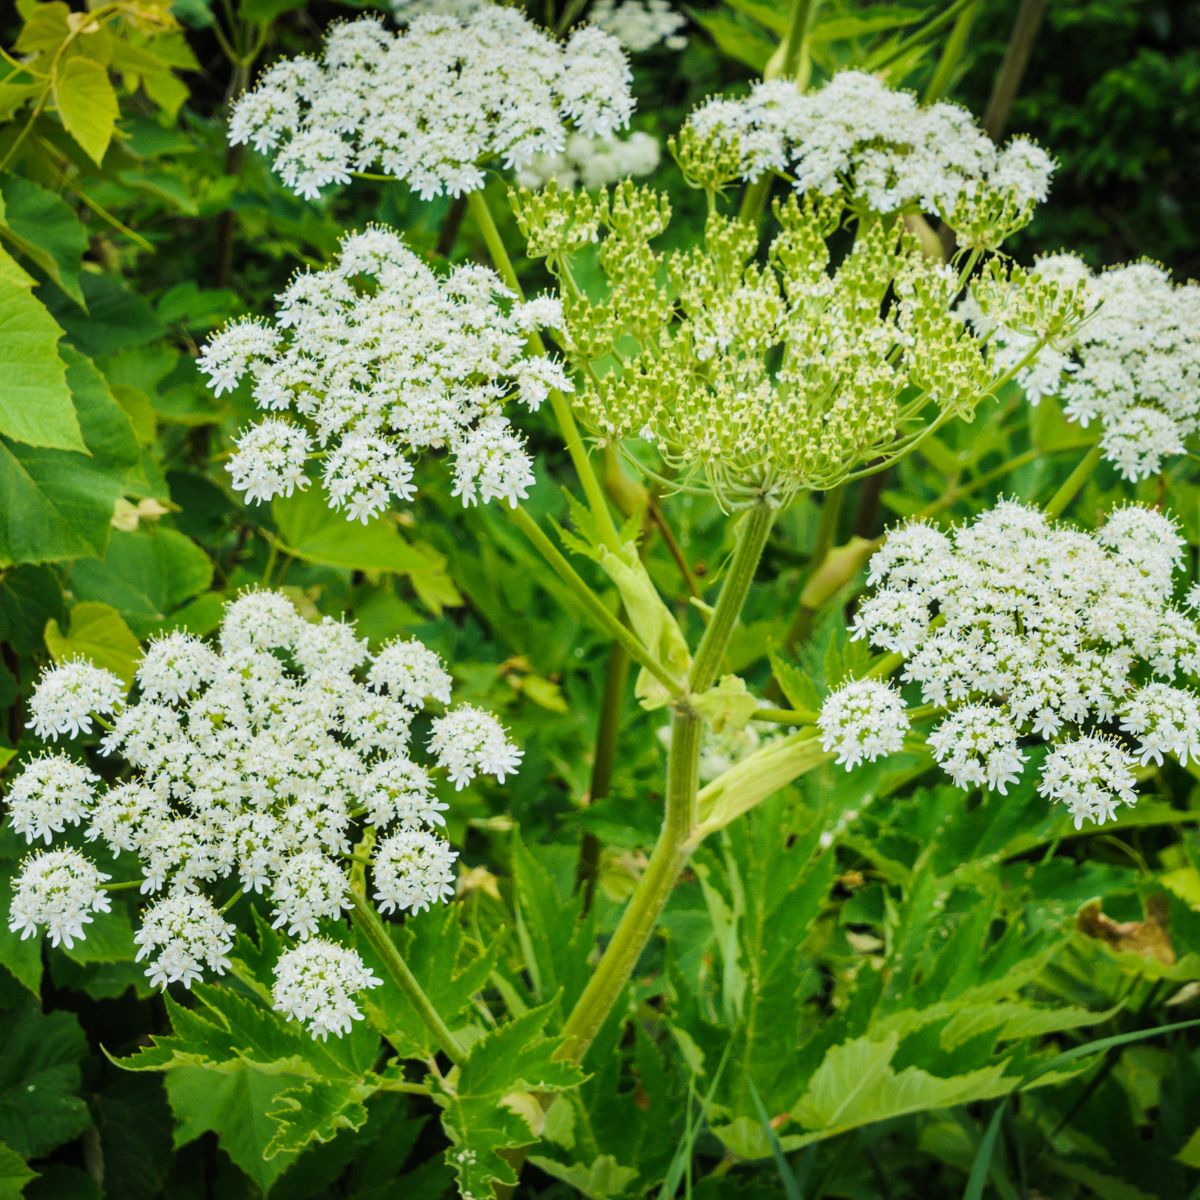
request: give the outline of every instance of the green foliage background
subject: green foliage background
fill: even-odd
[[[1163,768],[1117,825],[1078,835],[1028,787],[988,798],[938,787],[916,755],[851,775],[825,767],[705,845],[580,1077],[550,1061],[553,1031],[587,980],[594,941],[607,937],[656,831],[663,751],[650,718],[627,697],[610,794],[586,806],[605,644],[496,512],[462,509],[432,471],[412,512],[349,528],[315,493],[248,509],[229,490],[221,459],[252,407],[245,393],[214,400],[191,362],[199,342],[230,316],[261,311],[298,265],[323,263],[346,228],[384,220],[432,256],[479,257],[479,233],[450,200],[420,204],[401,188],[363,182],[310,204],[283,190],[258,157],[225,146],[224,109],[252,72],[229,61],[215,30],[259,59],[311,50],[323,24],[354,7],[273,0],[180,0],[181,28],[119,20],[107,51],[63,57],[63,99],[40,110],[15,69],[0,86],[0,764],[31,747],[23,700],[45,662],[80,652],[128,675],[141,638],[170,627],[210,633],[226,596],[267,579],[312,612],[352,615],[373,643],[408,630],[453,662],[461,695],[497,709],[527,753],[520,775],[503,789],[464,792],[447,816],[468,871],[459,903],[406,922],[398,937],[416,973],[447,1014],[482,1025],[451,1102],[408,1096],[366,1025],[342,1042],[315,1044],[271,1012],[265,989],[274,936],[240,908],[237,983],[162,999],[133,964],[130,910],[121,903],[72,951],[46,951],[0,928],[0,1199],[435,1199],[461,1186],[483,1197],[510,1169],[498,1150],[530,1141],[522,1100],[536,1082],[571,1091],[550,1113],[520,1195],[933,1198],[976,1195],[1175,1200],[1200,1193],[1200,1046],[1194,1030],[1168,1028],[1200,1015],[1200,806],[1193,772]],[[1200,72],[1196,5],[1155,0],[1051,2],[1008,128],[1035,133],[1063,161],[1051,202],[1016,245],[1019,257],[1071,245],[1097,265],[1150,254],[1185,275],[1195,266]],[[964,516],[1004,492],[1045,500],[1078,458],[1078,435],[1050,404],[982,414],[847,503],[836,536],[867,535],[957,488]],[[775,48],[780,10],[762,0],[697,6],[688,49],[639,59],[635,126],[666,137],[702,96],[747,81]],[[732,651],[732,668],[766,683],[809,570],[821,505],[807,499],[782,519]],[[889,50],[946,6],[841,0],[822,9],[813,54],[819,75]],[[799,653],[775,664],[792,702],[802,707],[854,662],[842,628],[853,579],[817,612]],[[948,93],[982,111],[1011,28],[1015,4],[982,0]],[[716,506],[682,495],[669,508],[690,569],[704,586],[729,548]],[[20,56],[54,51],[69,25],[66,5],[22,0],[3,37]],[[1185,457],[1137,492],[1179,516],[1194,552],[1200,537],[1194,465]],[[416,1016],[394,998],[370,1015],[395,1047],[432,1054]],[[540,517],[563,518],[554,439],[533,431],[544,472],[529,507]],[[1074,510],[1084,522],[1128,492],[1104,469],[1088,483]],[[656,542],[649,569],[697,629],[675,561]],[[901,55],[899,76],[920,91],[935,71],[935,46]],[[582,842],[598,854],[598,885],[588,912],[574,879]],[[654,181],[699,222],[702,205],[665,162]],[[965,494],[973,479],[1030,448],[1039,452],[1008,477]],[[0,830],[0,908],[23,846]],[[489,1031],[474,998],[496,996],[516,1019]],[[1105,1037],[1118,1040],[1074,1059],[1059,1054]]]

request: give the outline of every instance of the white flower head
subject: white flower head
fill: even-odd
[[[29,840],[49,841],[73,824],[120,859],[131,854],[150,903],[135,942],[156,986],[191,982],[226,969],[235,933],[218,908],[240,888],[270,908],[274,927],[303,942],[318,936],[326,923],[340,923],[351,906],[349,870],[353,845],[372,830],[388,850],[377,862],[376,886],[388,889],[395,911],[416,911],[452,897],[454,851],[431,832],[445,825],[444,772],[459,788],[480,772],[502,777],[516,769],[521,756],[497,720],[479,708],[455,708],[433,720],[433,753],[423,762],[409,727],[424,705],[452,700],[451,675],[439,657],[414,639],[392,641],[374,654],[350,624],[329,618],[308,622],[283,593],[252,589],[228,603],[214,645],[180,633],[154,639],[139,669],[133,699],[120,710],[101,746],[124,778],[109,787],[84,766],[58,754],[33,759],[8,791],[14,829]],[[47,928],[56,944],[80,938],[94,911],[108,911],[103,874],[75,850],[51,850],[28,860],[16,886],[9,922],[27,936]],[[315,1033],[338,1032],[348,1011],[337,1006],[331,992],[324,1007],[303,1019]],[[47,671],[58,702],[64,668]]]
[[[71,659],[57,665],[41,675],[30,700],[30,711],[34,733],[40,738],[75,737],[92,732],[92,716],[111,716],[122,704],[125,691],[124,684],[116,675],[83,659]]]
[[[831,692],[823,702],[818,721],[824,750],[838,752],[836,761],[850,770],[864,761],[872,761],[901,750],[909,724],[903,700],[897,691],[887,683],[872,679],[849,680]]]
[[[1099,736],[1084,736],[1057,744],[1044,761],[1039,792],[1050,800],[1065,804],[1078,830],[1086,819],[1101,824],[1116,817],[1116,807],[1121,803],[1132,805],[1136,802],[1134,762],[1118,742]]]
[[[553,389],[570,390],[570,381],[558,360],[528,352],[527,338],[532,329],[562,323],[561,305],[544,299],[519,304],[493,271],[468,263],[439,276],[391,230],[375,227],[343,237],[340,256],[327,269],[300,274],[277,298],[276,326],[269,344],[260,337],[266,327],[251,321],[259,351],[248,357],[233,325],[212,339],[200,362],[215,387],[251,374],[256,403],[270,414],[242,433],[229,464],[233,486],[257,503],[307,487],[306,463],[320,449],[322,484],[330,506],[363,523],[415,496],[414,463],[427,450],[447,450],[463,505],[500,498],[514,505],[535,481],[524,442],[502,411],[510,400],[535,411]]]
[[[462,789],[478,774],[492,775],[499,783],[518,769],[523,753],[510,741],[504,728],[492,714],[471,705],[462,705],[435,719],[432,724],[429,748],[457,788]]]
[[[318,59],[285,60],[272,66],[234,106],[229,127],[229,140],[273,155],[274,167],[289,187],[308,198],[316,198],[327,184],[348,182],[351,171],[381,171],[407,182],[424,199],[480,189],[489,166],[519,167],[539,154],[560,151],[572,127],[590,135],[607,136],[626,125],[633,110],[628,63],[617,39],[597,28],[583,26],[562,45],[513,8],[484,4],[416,16],[406,30],[389,34],[374,17],[331,26]]]
[[[402,828],[380,843],[375,852],[372,870],[376,900],[381,912],[403,911],[419,912],[432,905],[452,898],[454,893],[454,863],[458,856],[441,838],[424,830]]]
[[[95,787],[100,778],[82,764],[63,755],[53,754],[33,759],[10,787],[6,797],[11,828],[30,842],[42,840],[48,845],[55,834],[63,832],[66,825],[78,825],[90,811],[95,799]]]
[[[274,1008],[289,1018],[305,1024],[313,1037],[324,1040],[331,1034],[342,1036],[350,1032],[354,1021],[364,1018],[356,1000],[358,993],[380,985],[383,981],[367,968],[356,951],[323,938],[313,938],[284,952],[276,965],[272,995]]]
[[[222,974],[232,965],[227,956],[234,943],[235,931],[206,896],[190,892],[178,891],[166,895],[143,912],[141,929],[133,936],[138,948],[135,961],[151,958],[145,973],[154,986],[165,989],[169,983],[179,982],[188,988],[208,972]]]
[[[903,679],[919,685],[925,703],[946,712],[926,738],[934,758],[958,786],[1004,791],[1020,777],[1031,744],[1048,744],[1040,785],[1042,794],[1069,805],[1076,822],[1111,819],[1115,804],[1135,802],[1130,762],[1161,762],[1165,754],[1187,763],[1200,753],[1200,720],[1194,694],[1171,681],[1200,671],[1200,630],[1195,617],[1173,602],[1175,575],[1184,560],[1182,536],[1172,517],[1137,504],[1115,508],[1096,532],[1086,533],[1013,501],[1001,501],[970,523],[945,532],[917,523],[899,528],[871,560],[868,577],[875,588],[860,603],[852,635],[904,656]],[[1135,746],[1093,733],[1117,721]]]
[[[9,930],[21,933],[22,940],[34,936],[44,927],[54,947],[62,944],[68,948],[85,937],[84,926],[93,922],[93,913],[110,911],[111,903],[102,885],[111,877],[99,870],[89,859],[72,849],[42,851],[26,859],[14,880],[9,915]]]

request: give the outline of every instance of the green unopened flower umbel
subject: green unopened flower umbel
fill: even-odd
[[[756,257],[759,238],[754,225],[710,211],[701,243],[665,257],[652,246],[671,218],[666,197],[626,182],[595,200],[553,189],[516,196],[517,216],[533,254],[543,256],[561,282],[571,365],[579,375],[578,402],[584,420],[602,442],[640,438],[650,443],[683,486],[700,476],[728,509],[764,499],[782,505],[800,490],[824,490],[893,461],[944,420],[971,417],[978,403],[1004,381],[988,343],[955,313],[964,285],[956,267],[931,261],[897,220],[860,221],[852,247],[839,258],[830,247],[846,212],[842,196],[792,198],[774,208],[777,228],[764,263]],[[1000,300],[1019,314],[1034,346],[1079,316],[1073,293],[1002,270],[993,260],[987,264],[978,301],[983,308]],[[608,290],[600,297],[585,296],[575,283],[572,260],[594,242]]]

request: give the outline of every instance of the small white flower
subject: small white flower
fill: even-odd
[[[322,938],[313,938],[282,954],[276,966],[272,996],[275,1009],[289,1018],[305,1024],[313,1037],[325,1040],[330,1033],[341,1036],[350,1032],[354,1021],[363,1019],[363,1014],[357,1003],[357,993],[381,985],[382,980],[367,968],[356,951]]]
[[[382,828],[396,822],[408,828],[430,825],[445,825],[445,818],[441,815],[449,807],[436,799],[428,773],[423,768],[404,757],[389,757],[376,763],[361,784],[358,793],[372,824]]]
[[[836,761],[850,770],[863,761],[872,761],[901,750],[909,724],[903,700],[897,691],[887,683],[872,679],[849,680],[829,693],[822,705],[818,721],[822,734],[822,749],[838,752]]]
[[[508,739],[505,729],[493,715],[473,706],[462,705],[435,719],[432,724],[429,748],[459,791],[478,774],[490,775],[503,784],[506,775],[515,773],[524,754]]]
[[[139,949],[134,961],[152,958],[145,972],[153,986],[165,989],[169,983],[180,982],[189,990],[192,983],[203,978],[206,971],[222,974],[232,965],[227,956],[234,944],[235,928],[221,916],[207,896],[186,892],[172,892],[144,910],[141,927],[133,938]]]
[[[928,743],[935,759],[959,788],[984,787],[1006,795],[1008,785],[1019,780],[1026,756],[1018,747],[1017,730],[1002,709],[987,704],[972,704],[956,709],[929,734]]]
[[[214,652],[200,639],[182,631],[174,631],[151,640],[136,671],[136,680],[144,698],[176,703],[184,699],[212,680],[218,660]]]
[[[234,489],[245,493],[249,503],[262,503],[280,496],[291,496],[297,489],[304,490],[310,482],[305,475],[305,464],[313,448],[308,435],[302,427],[282,418],[267,418],[243,432],[238,439],[236,452],[229,458],[228,467]]]
[[[442,839],[427,831],[416,829],[401,829],[380,843],[376,850],[372,868],[375,891],[374,895],[381,912],[389,913],[395,910],[416,912],[454,897],[454,863],[458,856]]]
[[[272,889],[275,917],[272,928],[285,927],[289,936],[306,938],[316,934],[321,920],[336,920],[350,905],[348,880],[342,869],[315,850],[306,850],[287,859],[281,866]]]
[[[13,893],[9,913],[9,929],[21,933],[22,940],[35,936],[40,928],[45,928],[53,946],[63,945],[69,948],[85,937],[84,926],[93,921],[93,912],[110,912],[111,904],[101,885],[111,877],[99,871],[89,859],[72,849],[41,851],[25,860],[13,883]]]
[[[41,839],[48,845],[56,833],[61,833],[67,824],[78,825],[90,811],[95,798],[94,785],[100,782],[99,778],[82,764],[62,755],[47,755],[30,761],[8,790],[7,799],[11,829],[31,842]]]
[[[1137,739],[1136,751],[1143,765],[1151,762],[1161,764],[1166,753],[1172,755],[1184,766],[1190,761],[1200,762],[1200,699],[1191,689],[1182,689],[1158,682],[1151,682],[1138,689],[1124,707],[1120,728]]]
[[[418,641],[396,639],[385,644],[375,657],[368,676],[370,685],[377,690],[385,689],[413,709],[423,708],[426,699],[431,698],[443,704],[450,703],[452,680],[441,658]]]
[[[121,706],[125,691],[124,684],[116,675],[83,659],[74,659],[62,663],[45,672],[39,680],[30,701],[33,731],[40,738],[74,737],[92,732],[92,715],[110,716]]]
[[[1065,804],[1073,817],[1075,828],[1079,830],[1086,819],[1101,824],[1115,817],[1117,804],[1133,805],[1136,801],[1134,762],[1117,742],[1100,736],[1084,736],[1060,743],[1046,756],[1038,791],[1050,800]]]
[[[244,593],[226,607],[220,630],[220,643],[223,651],[290,649],[294,644],[304,622],[290,600],[280,592],[251,590]]]
[[[681,13],[675,11],[666,0],[596,0],[588,12],[588,20],[613,35],[626,49],[635,54],[647,51],[659,45],[671,50],[681,50],[688,41],[681,31],[686,28],[687,20]]]

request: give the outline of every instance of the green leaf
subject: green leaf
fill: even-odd
[[[77,215],[59,195],[20,176],[0,175],[0,236],[35,263],[79,305],[84,306],[84,298],[79,283],[80,262],[88,244],[87,236]]]
[[[25,938],[10,929],[7,919],[0,919],[0,964],[35,997],[39,997],[43,968],[40,938]],[[11,903],[12,891],[12,879],[29,848],[24,838],[14,832],[9,824],[5,824],[0,830],[0,915],[6,917]]]
[[[61,584],[55,572],[47,567],[26,565],[7,572],[0,587],[0,639],[8,643],[21,655],[40,651],[43,644],[45,624],[52,619],[65,619],[66,611]]]
[[[431,561],[407,543],[393,517],[384,515],[368,524],[349,520],[329,508],[322,493],[316,489],[311,489],[272,502],[272,511],[283,547],[294,556],[317,564],[354,570],[380,570],[401,573],[429,571]]]
[[[314,1080],[279,1094],[277,1104],[269,1113],[278,1126],[264,1153],[268,1160],[280,1154],[298,1152],[310,1144],[331,1142],[341,1130],[358,1130],[366,1123],[368,1115],[364,1102],[376,1089],[367,1084],[356,1084],[341,1080]]]
[[[134,633],[144,637],[155,631],[184,603],[208,588],[212,582],[213,566],[206,554],[191,540],[175,530],[160,526],[151,526],[132,532],[113,531],[104,560],[83,560],[72,568],[71,581],[76,594],[83,599],[103,602],[120,611]]]
[[[1200,1169],[1200,1126],[1198,1126],[1184,1145],[1175,1156],[1178,1161],[1189,1167]]]
[[[73,1014],[62,1011],[43,1014],[32,1004],[4,1016],[5,1034],[0,1060],[0,1140],[28,1159],[40,1157],[79,1135],[90,1123],[87,1107],[77,1093],[81,1079],[80,1062],[88,1048],[82,1029]]]
[[[878,1040],[869,1036],[856,1038],[832,1048],[813,1075],[803,1096],[792,1109],[792,1115],[808,1132],[800,1138],[788,1138],[789,1149],[862,1126],[910,1113],[947,1107],[1006,1095],[1019,1081],[1005,1074],[1004,1062],[946,1078],[937,1077],[913,1065],[898,1072],[890,1065],[901,1040],[895,1033]]]
[[[638,1172],[630,1167],[620,1165],[612,1155],[604,1154],[594,1159],[590,1164],[563,1164],[543,1156],[530,1155],[529,1162],[547,1174],[568,1184],[590,1200],[614,1200],[627,1194],[627,1189],[638,1179]]]
[[[96,164],[100,165],[112,137],[118,113],[117,99],[106,69],[83,56],[70,59],[57,75],[54,86],[54,95],[64,127],[74,140]]]
[[[0,438],[0,567],[22,562],[53,561],[102,553],[108,539],[114,507],[133,471],[140,467],[141,451],[128,418],[93,365],[69,346],[63,345],[63,357],[79,423],[90,455],[22,446]]]
[[[163,337],[166,327],[145,299],[130,288],[117,273],[96,273],[88,271],[80,275],[80,284],[87,307],[86,314],[54,294],[46,297],[47,305],[74,345],[87,355],[97,358],[154,342]],[[159,352],[162,357],[170,357],[171,351],[164,347]],[[114,382],[135,382],[122,379]]]
[[[0,1143],[0,1200],[15,1200],[23,1195],[26,1185],[38,1174],[31,1169],[23,1158],[7,1145]]]
[[[553,1059],[561,1040],[542,1035],[551,1007],[547,1005],[527,1012],[475,1041],[462,1062],[453,1089],[435,1092],[434,1099],[442,1109],[442,1125],[452,1145],[445,1156],[457,1175],[460,1194],[486,1200],[495,1195],[495,1185],[516,1186],[517,1178],[504,1154],[537,1141],[531,1122],[540,1118],[541,1108],[534,1094],[561,1091],[578,1085],[584,1076],[573,1065]]]
[[[4,250],[0,248],[0,379],[4,379],[4,402],[0,407],[0,435],[34,447],[86,452],[86,446],[68,387],[66,368],[57,348],[62,331],[32,291],[34,281]]]
[[[141,647],[137,638],[116,611],[109,605],[93,602],[81,602],[70,610],[68,631],[64,633],[56,620],[49,620],[45,630],[46,647],[57,662],[81,656],[116,674],[128,684],[132,682],[137,661],[141,658]]]
[[[430,910],[401,924],[391,923],[387,926],[403,958],[451,1030],[457,1029],[456,1018],[471,1008],[475,995],[483,988],[494,969],[501,945],[498,939],[485,948],[468,941],[463,926],[462,905],[452,903],[442,912]],[[388,987],[373,990],[364,996],[364,1008],[369,1020],[403,1056],[424,1057],[436,1052],[436,1046],[424,1021],[400,989]],[[359,949],[365,959],[382,978],[386,970],[364,939]]]
[[[727,56],[750,67],[755,72],[761,74],[776,48],[777,43],[775,38],[765,33],[758,25],[738,20],[731,13],[718,9],[691,11],[692,18],[710,35],[720,51]]]

